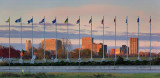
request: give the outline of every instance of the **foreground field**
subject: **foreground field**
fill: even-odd
[[[146,74],[148,73],[144,74],[126,74],[110,73],[10,73],[4,72],[6,73],[0,73],[0,78],[160,78],[160,74],[150,74],[152,73]]]

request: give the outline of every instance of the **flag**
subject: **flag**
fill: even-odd
[[[102,19],[101,24],[104,24],[104,19]]]
[[[68,23],[68,17],[65,21],[65,23]]]
[[[56,19],[55,18],[52,22],[53,24],[56,23]]]
[[[89,21],[89,24],[92,23],[92,17]]]
[[[77,24],[81,23],[80,22],[80,19],[78,19],[76,23]]]
[[[116,18],[115,16],[114,21],[116,24]]]
[[[126,23],[128,23],[128,19],[126,17]]]
[[[150,17],[149,23],[151,23],[151,19]]]
[[[44,23],[45,19],[43,18],[39,23],[39,24]]]
[[[33,23],[33,18],[29,20],[28,19],[28,24]]]
[[[15,19],[15,23],[17,23],[21,22],[21,18],[20,18],[16,20]]]
[[[8,23],[10,22],[10,18],[5,22]]]
[[[139,23],[139,16],[137,19],[137,23]]]

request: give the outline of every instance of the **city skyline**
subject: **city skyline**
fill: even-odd
[[[0,16],[0,25],[1,29],[0,34],[0,43],[3,45],[8,46],[8,24],[4,22],[7,20],[10,15],[11,17],[11,45],[17,49],[19,49],[20,43],[20,24],[15,24],[14,21],[19,18],[22,17],[23,29],[23,49],[25,48],[24,44],[26,40],[31,40],[31,25],[27,24],[27,21],[33,17],[34,19],[34,45],[37,46],[43,38],[43,25],[39,25],[38,22],[44,17],[42,16],[46,16],[46,38],[55,38],[55,28],[54,24],[51,24],[51,21],[54,20],[55,16],[57,16],[58,38],[65,38],[66,32],[66,24],[64,24],[64,21],[67,17],[68,15],[69,21],[69,36],[74,46],[77,47],[78,45],[78,25],[76,25],[76,21],[81,15],[81,37],[91,36],[90,35],[90,26],[88,22],[91,15],[93,18],[93,37],[96,43],[102,43],[102,28],[101,21],[104,15],[105,36],[105,40],[104,43],[111,47],[108,48],[110,48],[114,47],[114,21],[113,23],[114,16],[117,16],[117,47],[121,47],[119,46],[126,44],[126,27],[125,22],[126,16],[128,16],[129,28],[129,37],[137,37],[138,26],[136,21],[138,16],[140,16],[140,49],[149,49],[149,17],[152,16],[152,48],[155,49],[159,49],[160,47],[160,36],[159,38],[160,33],[159,29],[160,29],[158,20],[160,19],[157,17],[160,13],[158,9],[160,6],[158,5],[159,1],[149,1],[151,0],[143,1],[137,1],[139,0],[131,1],[124,1],[126,0],[117,1],[120,3],[116,3],[113,1],[104,0],[98,1],[94,0],[90,1],[91,0],[83,1],[70,1],[72,0],[66,1],[48,1],[48,2],[34,1],[30,4],[29,2],[30,1],[23,1],[17,0],[16,2],[12,1],[10,2],[3,0],[1,1],[3,8],[1,6],[0,8],[2,12],[0,14],[4,16]],[[44,5],[48,3],[54,3],[51,5]],[[76,5],[72,3],[74,3],[80,3]],[[61,3],[57,6],[56,3]],[[132,5],[136,3],[137,4],[136,6]],[[9,5],[4,5],[8,3]],[[26,4],[22,5],[20,5],[24,3]],[[29,4],[31,5],[29,7],[28,4]],[[17,10],[21,10],[20,12]],[[145,8],[147,7],[148,9]],[[109,9],[111,10],[106,10]]]

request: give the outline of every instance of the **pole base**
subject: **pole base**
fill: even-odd
[[[93,61],[93,58],[90,58],[90,61]]]
[[[19,59],[19,63],[23,64],[21,63],[23,63],[23,59]]]
[[[67,57],[66,62],[70,62],[70,59],[68,58]]]
[[[101,62],[105,61],[105,58],[103,58],[102,57]]]
[[[141,58],[137,57],[139,58],[136,60],[141,61]]]
[[[33,59],[31,59],[30,63],[33,64],[35,63],[35,60]]]
[[[149,61],[152,61],[152,58],[150,56]]]
[[[128,61],[129,60],[128,56],[126,59],[125,57],[125,61]]]
[[[2,60],[4,59],[0,59],[0,62],[4,61]]]
[[[55,57],[54,62],[58,62],[58,59],[56,58]]]
[[[80,59],[79,57],[78,62],[82,62],[81,57]]]
[[[117,58],[114,58],[114,61],[117,61]]]
[[[44,57],[42,61],[44,63],[46,63],[46,59]]]

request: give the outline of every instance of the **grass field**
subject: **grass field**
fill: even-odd
[[[152,74],[150,73],[142,74],[126,74],[110,73],[33,73],[35,74],[28,73],[24,73],[23,75],[20,73],[1,73],[0,76],[0,78],[160,78],[160,74],[154,74],[156,73]]]

